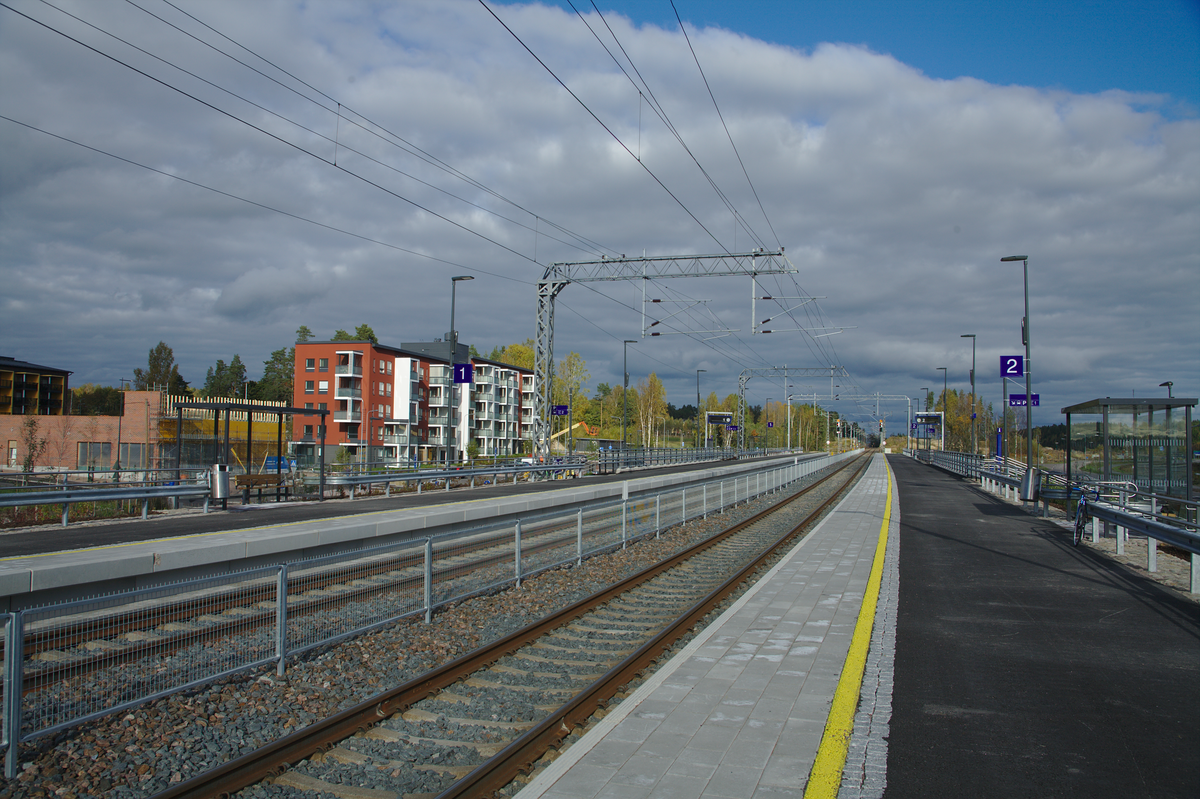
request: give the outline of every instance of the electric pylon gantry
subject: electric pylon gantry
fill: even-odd
[[[787,262],[782,246],[778,251],[757,250],[745,253],[730,254],[605,258],[590,261],[553,263],[546,268],[543,278],[537,284],[537,312],[535,344],[535,373],[533,431],[535,456],[548,459],[553,366],[554,300],[566,285],[573,283],[707,277],[748,276],[755,280],[757,275],[796,273],[797,269]]]

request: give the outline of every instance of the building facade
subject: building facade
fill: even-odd
[[[460,344],[453,363],[473,365],[472,383],[455,384],[448,343],[441,342],[415,343],[393,347],[365,341],[298,342],[294,355],[294,407],[330,411],[324,438],[327,462],[340,450],[342,459],[363,463],[388,463],[461,462],[467,458],[469,445],[475,444],[480,455],[505,456],[519,454],[532,428],[528,420],[532,413],[532,388],[528,389],[528,408],[524,407],[522,386],[532,386],[533,372],[509,365],[469,357],[469,347]],[[320,458],[321,435],[319,415],[297,417],[293,426],[294,454],[301,463],[314,463]]]
[[[10,357],[0,356],[0,415],[41,415],[58,416],[70,414],[69,371],[23,362]]]

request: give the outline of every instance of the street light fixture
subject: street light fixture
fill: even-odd
[[[963,334],[959,337],[968,337],[972,339],[972,364],[970,376],[971,390],[971,404],[970,417],[972,440],[972,456],[978,455],[978,449],[976,419],[975,380],[975,372],[976,364],[975,360],[976,350],[976,334]]]
[[[455,298],[457,282],[473,280],[473,276],[467,275],[451,276],[452,286],[452,296],[450,320],[449,345],[449,360],[451,376],[449,403],[455,416],[451,429],[454,435],[454,448],[456,451],[460,440],[458,432],[461,409],[453,404],[456,357],[458,335],[455,326]],[[447,462],[453,457],[454,461],[458,460],[457,452],[447,451]]]
[[[629,376],[627,368],[627,346],[631,343],[637,343],[637,340],[623,340],[623,386],[622,401],[623,405],[622,426],[622,437],[621,448],[622,454],[626,449],[627,407],[627,399]]]
[[[1168,397],[1171,398],[1172,396],[1172,391],[1173,381],[1167,381],[1159,384],[1160,387],[1168,387]]]
[[[697,391],[696,442],[696,446],[698,450],[700,446],[700,420],[701,416],[700,397],[700,382],[699,374],[707,371],[704,369],[696,369],[697,374],[696,378],[697,382]]]
[[[1022,328],[1022,336],[1025,347],[1025,356],[1024,367],[1026,382],[1027,442],[1027,467],[1021,490],[1022,501],[1037,501],[1037,473],[1033,463],[1032,405],[1031,374],[1031,338],[1029,312],[1028,255],[1014,255],[1000,258],[1001,262],[1014,262],[1019,261],[1023,262],[1024,314]]]

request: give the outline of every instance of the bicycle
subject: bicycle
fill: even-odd
[[[1089,492],[1085,489],[1081,494],[1077,507],[1075,518],[1073,541],[1073,545],[1077,547],[1083,538],[1090,518],[1088,512],[1088,496]],[[1093,500],[1098,499],[1099,493],[1092,490],[1091,495]]]

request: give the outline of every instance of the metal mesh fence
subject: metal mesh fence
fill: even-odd
[[[12,745],[239,671],[275,664],[281,672],[287,657],[403,618],[499,589],[529,575],[659,534],[661,528],[718,511],[841,460],[840,456],[773,469],[768,476],[745,476],[597,504],[533,518],[226,575],[0,615],[4,669],[1,745],[9,746],[6,773],[15,767]]]
[[[277,659],[275,624],[276,567],[21,612],[23,619],[23,663],[20,691],[11,686],[14,697],[25,694],[20,723],[23,740],[43,735],[122,708]]]
[[[304,561],[288,567],[286,652],[290,655],[321,646],[423,610],[424,556],[424,540]]]

